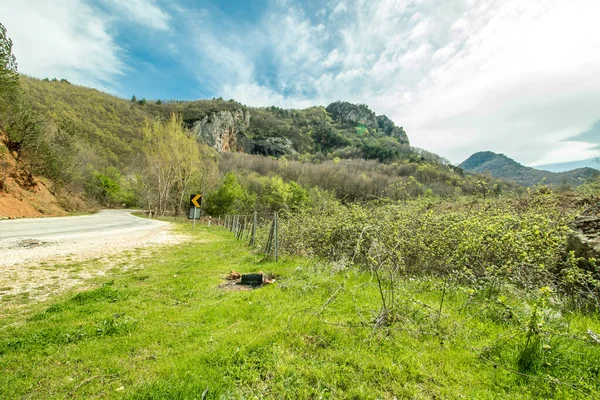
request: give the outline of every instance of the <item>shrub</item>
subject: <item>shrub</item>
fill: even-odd
[[[537,288],[548,285],[564,289],[563,293],[572,293],[573,284],[585,282],[589,292],[591,273],[585,273],[571,260],[571,270],[564,270],[567,225],[579,209],[559,207],[559,199],[553,193],[543,194],[536,193],[523,198],[511,199],[475,200],[468,198],[451,203],[424,199],[404,203],[354,204],[346,206],[336,202],[329,202],[326,207],[309,208],[286,218],[284,241],[282,248],[289,253],[317,256],[334,261],[349,260],[358,265],[367,266],[376,253],[377,260],[404,275],[419,276],[452,276],[476,286],[493,286],[508,283],[525,288]]]

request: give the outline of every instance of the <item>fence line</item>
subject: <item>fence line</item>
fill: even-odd
[[[249,246],[255,249],[261,247],[259,243],[263,233],[268,232],[264,246],[263,253],[268,256],[274,256],[275,261],[279,261],[280,231],[277,212],[271,214],[254,212],[253,214],[228,214],[223,217],[223,226],[234,234],[236,239],[242,241],[249,240]],[[261,217],[259,220],[259,214]]]

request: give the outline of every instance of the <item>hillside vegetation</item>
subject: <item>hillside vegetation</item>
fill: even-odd
[[[501,179],[510,180],[522,185],[531,186],[541,183],[554,185],[573,186],[577,186],[588,182],[594,178],[600,176],[600,171],[590,168],[580,168],[565,172],[555,173],[524,166],[512,159],[504,155],[486,151],[488,152],[479,152],[472,155],[466,160],[461,163],[459,167],[467,171],[479,173],[488,173],[492,176]]]
[[[404,199],[426,196],[452,196],[476,193],[487,195],[513,189],[508,185],[484,176],[466,175],[436,155],[410,146],[406,132],[383,115],[378,116],[366,106],[340,102],[332,103],[326,108],[314,107],[303,110],[286,110],[274,107],[250,108],[236,102],[218,99],[188,102],[168,101],[125,100],[91,89],[71,84],[65,80],[42,80],[21,76],[19,80],[32,128],[31,138],[22,138],[15,132],[10,136],[24,159],[29,161],[31,169],[50,178],[56,186],[56,194],[65,199],[78,195],[100,205],[126,204],[152,208],[161,213],[180,213],[190,192],[204,192],[207,200],[218,201],[218,193],[227,173],[234,173],[246,200],[241,202],[229,202],[233,208],[207,207],[207,212],[231,212],[241,208],[245,210],[257,209],[276,210],[289,208],[285,201],[265,201],[260,198],[278,190],[277,178],[288,184],[298,185],[304,199],[313,188],[329,191],[344,201],[369,200],[381,198]],[[198,149],[191,158],[180,153],[184,147],[169,145],[175,138],[168,135],[175,127],[168,124],[174,114],[181,126],[180,134],[195,142]],[[166,165],[172,161],[178,165],[178,172],[150,168],[158,159]],[[38,149],[36,137],[43,137],[48,149]],[[160,120],[165,129],[146,129]],[[164,188],[152,187],[152,182],[168,182]],[[154,143],[163,148],[151,150],[153,138],[163,137]],[[185,165],[199,166],[189,170]],[[60,159],[51,155],[61,153]]]

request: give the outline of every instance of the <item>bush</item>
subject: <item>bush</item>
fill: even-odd
[[[246,213],[252,210],[256,199],[256,195],[252,194],[242,187],[234,173],[230,172],[223,179],[219,188],[206,196],[204,210],[208,215],[217,216],[234,213]]]
[[[326,207],[307,209],[286,218],[286,228],[282,248],[289,253],[316,256],[338,262],[345,261],[364,266],[371,265],[374,258],[380,264],[406,275],[415,276],[451,276],[476,286],[492,286],[507,283],[524,288],[537,288],[548,285],[557,288],[564,288],[563,293],[573,293],[571,281],[586,282],[589,288],[591,275],[584,272],[571,260],[571,270],[564,270],[565,264],[567,225],[578,211],[576,207],[561,207],[559,198],[553,193],[542,194],[535,192],[523,198],[510,199],[476,200],[468,198],[450,203],[423,199],[404,203],[355,204],[344,206],[337,202],[329,202]]]

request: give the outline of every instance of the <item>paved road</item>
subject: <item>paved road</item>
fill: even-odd
[[[92,215],[67,217],[22,219],[0,221],[0,266],[12,265],[50,260],[59,261],[66,258],[73,259],[83,259],[93,257],[100,257],[123,250],[143,246],[175,242],[177,241],[169,231],[171,225],[165,222],[136,217],[132,215],[130,210],[104,210]]]
[[[0,221],[0,244],[5,241],[32,239],[47,241],[101,237],[117,235],[127,232],[152,229],[165,226],[165,222],[136,217],[131,214],[131,210],[104,210],[92,215],[49,218],[32,218]]]

